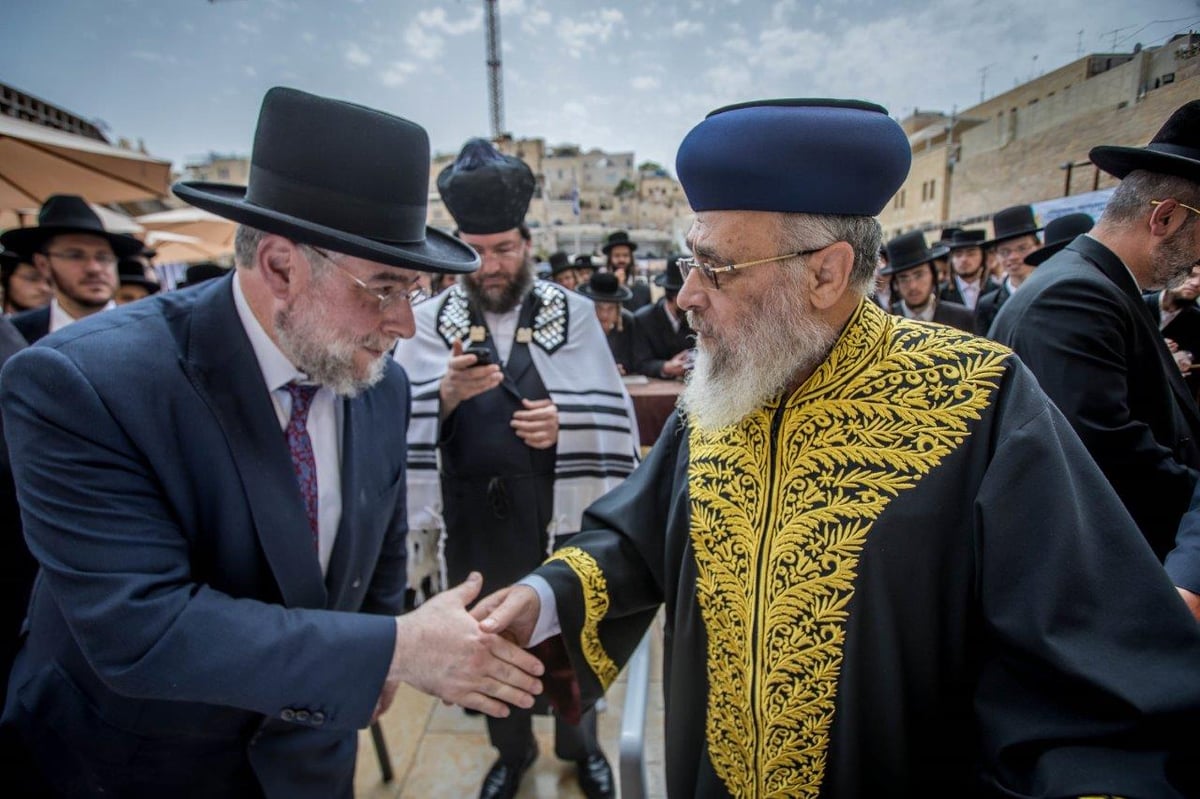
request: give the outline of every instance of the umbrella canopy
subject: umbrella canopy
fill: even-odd
[[[40,206],[50,196],[56,194],[76,194],[94,203],[120,202],[167,196],[169,189],[171,163],[138,153],[117,148],[100,141],[0,115],[0,210],[14,210]]]
[[[231,253],[237,224],[232,221],[200,209],[191,207],[183,207],[166,211],[153,213],[137,217],[136,222],[149,232],[163,232],[186,236],[199,241],[211,249],[213,256]]]
[[[211,261],[232,252],[232,244],[226,247],[210,244],[197,237],[166,231],[151,230],[146,234],[145,241],[148,246],[156,251],[155,259],[159,264],[172,263],[193,263],[203,261]]]

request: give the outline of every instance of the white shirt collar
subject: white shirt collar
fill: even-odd
[[[50,305],[50,316],[48,332],[54,332],[67,326],[78,320],[70,315],[57,301],[57,297],[52,297]],[[111,300],[100,310],[110,310],[116,307],[115,301]]]
[[[293,381],[304,382],[308,376],[296,369],[266,332],[252,311],[246,298],[240,282],[241,272],[235,274],[232,282],[235,307],[242,325],[248,337],[268,389],[273,392]]]

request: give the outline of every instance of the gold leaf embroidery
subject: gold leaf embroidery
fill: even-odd
[[[548,561],[563,560],[579,578],[585,605],[585,620],[580,635],[580,646],[587,662],[606,691],[618,675],[618,668],[604,649],[599,637],[598,623],[607,613],[609,606],[607,582],[598,564],[591,555],[576,547],[564,547],[551,555]]]
[[[732,795],[740,797],[817,797],[824,777],[849,604],[862,548],[873,523],[893,497],[910,488],[968,438],[970,425],[989,404],[1011,353],[997,344],[942,327],[919,324],[890,316],[866,301],[861,304],[829,356],[797,393],[786,399],[772,457],[771,425],[782,397],[735,425],[715,433],[690,432],[690,534],[697,561],[697,596],[708,637],[707,663],[709,687],[706,734],[713,767]]]

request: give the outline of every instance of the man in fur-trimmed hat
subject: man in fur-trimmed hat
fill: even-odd
[[[534,189],[534,175],[520,159],[502,154],[487,140],[472,139],[438,177],[438,189],[458,227],[458,237],[478,253],[482,267],[416,312],[416,335],[395,352],[414,384],[414,419],[409,431],[409,520],[412,531],[442,545],[446,570],[452,583],[474,570],[482,571],[487,587],[496,589],[522,576],[579,529],[583,507],[622,481],[632,470],[636,455],[634,418],[603,334],[588,299],[553,283],[535,280],[529,231],[523,221]],[[507,719],[488,719],[488,738],[499,754],[483,781],[480,799],[512,798],[538,753],[529,711],[515,709]],[[614,796],[615,780],[597,740],[595,713],[576,718],[556,718],[555,754],[576,764],[579,785],[589,799]],[[591,258],[581,255],[575,264],[580,270]]]
[[[1177,527],[1191,500],[1200,467],[1200,412],[1142,299],[1143,291],[1170,288],[1188,276],[1200,255],[1200,115],[1200,100],[1178,108],[1147,147],[1098,146],[1089,155],[1097,166],[1121,180],[1094,229],[1079,235],[1039,266],[1020,289],[1002,306],[989,335],[1014,349],[1073,426],[1160,560],[1175,547]]]
[[[960,331],[888,315],[869,300],[881,233],[875,217],[905,179],[912,154],[902,128],[878,105],[821,99],[753,102],[715,111],[691,131],[678,149],[677,172],[695,214],[678,300],[698,334],[696,359],[679,411],[635,475],[587,510],[582,532],[525,580],[474,608],[484,630],[567,650],[584,707],[613,681],[663,604],[667,795],[681,797],[1062,796],[1196,796],[1200,778],[1193,742],[1200,712],[1200,632],[1102,474],[1026,368],[1004,347]]]
[[[483,636],[465,609],[482,586],[478,575],[403,616],[406,585],[405,429],[409,418],[409,382],[389,356],[397,340],[411,335],[420,271],[467,273],[479,265],[473,250],[425,225],[430,151],[426,131],[412,122],[362,106],[278,87],[264,97],[253,148],[249,186],[182,182],[173,189],[183,200],[238,222],[235,270],[189,290],[166,292],[77,322],[10,358],[0,377],[0,400],[27,541],[41,568],[29,608],[27,636],[14,664],[2,723],[17,732],[33,756],[5,777],[13,796],[42,795],[21,784],[24,769],[38,770],[54,797],[235,797],[249,799],[351,799],[358,732],[388,707],[400,683],[501,717],[532,703],[542,666],[500,636]],[[108,252],[104,238],[78,250],[80,266],[91,266]]]

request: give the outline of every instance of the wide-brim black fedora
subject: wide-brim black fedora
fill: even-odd
[[[1045,227],[1045,241],[1042,247],[1023,258],[1025,265],[1037,266],[1043,263],[1066,246],[1077,237],[1091,230],[1094,225],[1094,219],[1086,213],[1073,213],[1051,220]]]
[[[632,298],[632,292],[628,287],[621,285],[615,274],[607,272],[594,273],[587,281],[576,288],[577,292],[586,296],[597,302],[611,302],[618,303],[626,301]]]
[[[677,292],[681,290],[683,286],[683,277],[678,265],[678,261],[681,256],[673,255],[668,258],[663,272],[655,277],[653,282],[668,292]]]
[[[918,230],[902,234],[889,241],[886,246],[888,261],[888,265],[880,271],[880,275],[889,275],[915,268],[947,255],[950,251],[948,247],[940,243],[931,248],[927,244],[923,232]]]
[[[106,231],[99,217],[83,198],[75,195],[53,195],[40,207],[37,226],[12,229],[0,236],[0,245],[29,261],[34,253],[40,251],[45,242],[54,236],[68,234],[84,234],[98,236],[107,240],[117,258],[139,254],[145,245],[135,237]]]
[[[982,230],[972,229],[973,230],[960,229],[956,229],[950,238],[942,242],[952,251],[973,247],[982,247],[986,238],[986,232]]]
[[[187,203],[245,225],[297,241],[383,264],[428,272],[467,273],[479,268],[476,251],[449,234],[426,225],[429,184],[430,154],[428,135],[422,127],[410,121],[357,104],[317,96],[293,89],[275,86],[264,96],[253,145],[248,187],[206,182],[180,182],[171,190]]]
[[[1009,207],[997,212],[993,217],[993,238],[984,242],[982,246],[989,247],[1005,241],[1027,235],[1034,235],[1043,229],[1036,221],[1032,207],[1027,204]]]
[[[151,294],[159,292],[161,286],[157,281],[147,278],[141,261],[131,258],[123,258],[118,261],[118,278],[120,285],[134,285],[143,287]]]
[[[1200,100],[1194,100],[1185,104],[1173,113],[1147,146],[1143,148],[1119,146],[1100,146],[1092,148],[1089,154],[1090,160],[1103,171],[1118,178],[1124,178],[1133,170],[1144,170],[1160,174],[1177,176],[1200,184]]]
[[[637,244],[630,239],[627,231],[615,231],[607,237],[606,242],[601,249],[603,254],[608,255],[613,248],[617,246],[626,246],[632,252],[637,250]]]

